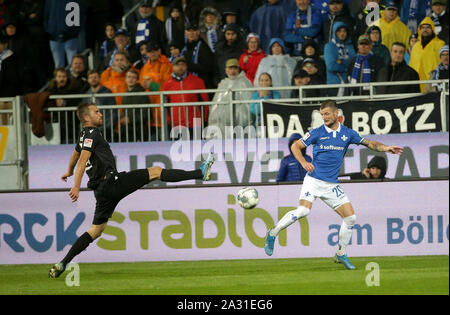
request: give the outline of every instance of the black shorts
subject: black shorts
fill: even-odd
[[[109,174],[108,178],[102,181],[94,191],[94,193],[96,200],[96,205],[93,223],[95,225],[99,225],[107,222],[112,215],[118,203],[124,198],[150,182],[149,177],[148,169],[140,169],[133,171]]]

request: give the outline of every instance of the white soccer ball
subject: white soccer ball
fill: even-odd
[[[245,209],[251,209],[255,208],[258,204],[259,202],[259,198],[257,190],[253,188],[249,187],[245,187],[240,190],[239,191],[237,195],[237,199],[240,206]]]

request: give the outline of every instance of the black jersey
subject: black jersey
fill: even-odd
[[[117,172],[116,168],[115,159],[108,142],[103,137],[99,129],[92,127],[85,127],[80,133],[78,142],[75,148],[76,151],[80,153],[83,149],[91,152],[91,156],[86,164],[86,173],[89,177],[88,188],[95,189],[108,172]]]

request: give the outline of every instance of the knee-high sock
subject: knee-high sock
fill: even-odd
[[[94,241],[88,232],[86,232],[82,235],[81,235],[73,245],[66,256],[61,262],[63,262],[66,267],[69,263],[70,263],[73,258],[79,254],[84,250]]]
[[[344,218],[339,232],[339,244],[338,255],[344,255],[346,252],[346,247],[349,243],[351,239],[353,228],[355,224],[356,220],[356,215],[352,215]]]
[[[299,206],[298,208],[289,212],[285,214],[272,230],[270,231],[271,236],[277,236],[281,230],[285,229],[286,228],[297,220],[308,215],[310,213],[310,209],[307,209],[309,208],[303,206]]]
[[[177,182],[186,180],[197,179],[202,179],[203,177],[201,170],[188,171],[177,169],[162,169],[160,177],[161,181],[170,182]]]

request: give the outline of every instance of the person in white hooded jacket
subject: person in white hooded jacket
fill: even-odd
[[[239,62],[236,58],[227,60],[225,70],[227,77],[221,80],[218,86],[218,90],[229,90],[224,92],[217,92],[214,96],[210,110],[206,135],[208,139],[214,138],[218,139],[223,138],[231,138],[234,127],[241,126],[243,131],[249,126],[253,127],[254,122],[250,110],[251,91],[230,91],[229,89],[253,88],[251,81],[246,77],[245,72],[240,71]],[[249,100],[249,103],[241,103],[233,104],[233,117],[231,114],[231,110],[229,104],[220,104],[224,102],[227,103],[230,97],[231,92],[233,101],[240,101]],[[233,122],[230,120],[232,116]]]
[[[285,86],[291,86],[291,81],[294,69],[296,65],[296,61],[286,53],[285,45],[282,39],[278,38],[274,38],[270,41],[269,48],[270,54],[261,60],[255,77],[258,78],[260,74],[265,73],[269,73],[272,78],[272,82],[274,87]],[[281,98],[290,98],[291,90],[279,90]],[[255,87],[259,86],[258,82],[255,81]]]

